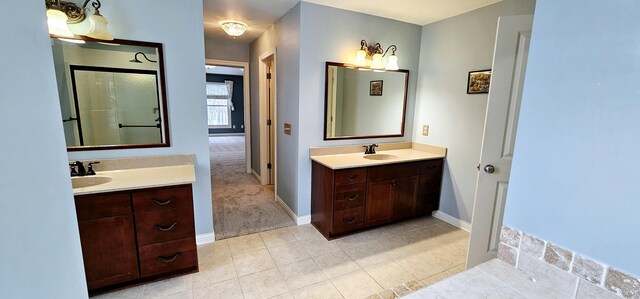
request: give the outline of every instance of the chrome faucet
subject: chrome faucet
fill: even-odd
[[[366,145],[362,146],[365,148],[365,154],[376,154],[376,147],[378,147],[378,145],[376,144],[372,144],[370,145]]]

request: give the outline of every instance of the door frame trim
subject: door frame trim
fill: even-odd
[[[214,65],[236,67],[242,67],[244,70],[243,78],[244,108],[244,120],[245,142],[245,155],[246,173],[252,174],[251,151],[251,123],[250,90],[250,75],[249,62],[227,60],[211,59],[205,59],[205,64]]]
[[[266,101],[267,97],[266,88],[266,71],[265,61],[271,59],[273,60],[273,65],[272,69],[274,84],[274,98],[272,101],[274,118],[272,120],[272,126],[274,126],[274,147],[274,160],[272,164],[274,175],[273,181],[275,194],[277,194],[277,171],[278,167],[277,158],[277,148],[278,132],[277,128],[278,124],[277,107],[277,100],[278,96],[277,89],[277,83],[278,77],[276,73],[277,67],[276,48],[272,48],[259,55],[259,73],[258,71],[259,82],[258,86],[259,92],[259,116],[260,138],[260,177],[262,186],[268,184],[267,166],[268,154],[269,150],[267,141],[269,134],[268,127],[266,124],[267,118],[268,120]]]

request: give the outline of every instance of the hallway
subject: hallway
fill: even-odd
[[[281,207],[275,202],[274,185],[262,186],[256,178],[251,174],[246,173],[244,136],[220,136],[216,137],[209,137],[209,146],[212,175],[213,212],[215,236],[217,240],[225,239],[295,225],[293,221]]]

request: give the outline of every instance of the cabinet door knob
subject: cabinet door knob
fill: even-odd
[[[159,224],[154,225],[154,228],[162,232],[166,232],[171,230],[175,228],[178,223],[176,222],[175,222],[169,226],[165,226],[157,225]]]
[[[164,206],[169,204],[174,200],[176,199],[175,196],[173,196],[164,201],[155,200],[155,199],[151,201],[157,205]]]
[[[174,262],[177,258],[177,257],[181,255],[181,254],[182,253],[178,252],[172,256],[169,257],[161,256],[156,257],[163,262],[168,263]]]
[[[351,197],[346,197],[345,195],[345,199],[349,201],[355,201],[357,198],[358,200],[359,194],[356,194]]]
[[[489,164],[484,167],[484,171],[489,174],[491,174],[495,172],[495,168],[494,166]]]

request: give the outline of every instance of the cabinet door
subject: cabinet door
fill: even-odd
[[[413,217],[416,213],[416,209],[418,189],[418,183],[419,177],[417,176],[405,178],[396,180],[394,191],[393,206],[393,220],[395,221]]]
[[[392,218],[392,208],[394,193],[394,187],[396,183],[396,180],[384,180],[386,181],[373,182],[367,184],[365,226],[374,226],[390,222]]]
[[[134,231],[132,214],[119,216],[109,217],[89,220],[79,221],[79,228],[86,277],[89,290],[139,278],[138,262]]]

